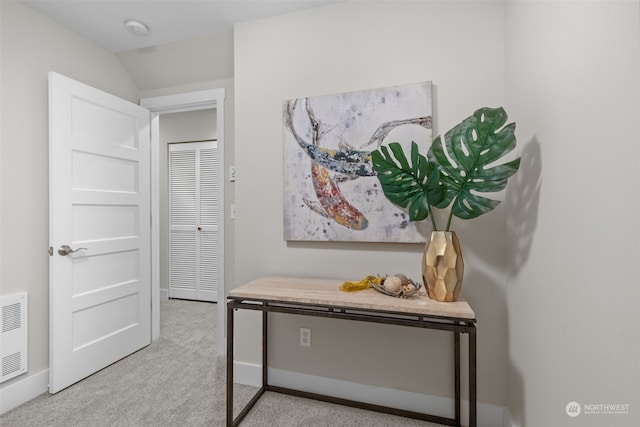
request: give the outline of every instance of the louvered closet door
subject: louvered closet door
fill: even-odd
[[[222,251],[219,232],[220,188],[222,182],[218,172],[220,159],[216,140],[196,143],[169,144],[169,179],[170,183],[169,198],[169,297],[206,301],[216,301],[220,278]]]

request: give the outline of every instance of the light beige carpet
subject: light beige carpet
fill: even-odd
[[[46,393],[1,416],[0,427],[200,427],[225,425],[225,359],[217,357],[215,338],[216,304],[177,300],[170,300],[161,304],[161,338],[149,346],[54,395]],[[381,427],[394,426],[436,426],[435,424],[274,393],[266,392],[242,423],[241,427],[354,426]],[[257,389],[236,384],[234,405],[237,412],[253,395]]]

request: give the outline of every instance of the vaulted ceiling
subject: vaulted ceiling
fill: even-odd
[[[234,23],[242,22],[289,13],[337,2],[324,0],[292,0],[284,1],[262,0],[82,0],[19,0],[24,4],[46,15],[57,22],[115,53],[173,42],[186,39],[222,33],[232,31]],[[125,23],[129,20],[136,20],[148,25],[149,35],[136,35],[125,29]]]

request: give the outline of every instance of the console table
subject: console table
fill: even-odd
[[[469,390],[469,426],[477,426],[476,395],[476,337],[475,314],[467,302],[462,300],[450,303],[437,302],[425,296],[402,299],[386,296],[372,289],[355,292],[343,292],[338,289],[343,280],[316,279],[289,277],[266,277],[257,279],[230,291],[227,304],[227,317],[226,426],[237,426],[260,398],[265,391],[271,391],[423,420],[453,426],[461,426],[461,373],[460,334],[468,334]],[[270,385],[268,381],[268,312],[342,319],[448,331],[453,333],[454,361],[454,418],[448,418],[360,402]],[[262,311],[262,386],[234,420],[233,415],[234,313],[237,309]]]

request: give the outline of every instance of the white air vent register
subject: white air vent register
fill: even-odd
[[[0,370],[1,374],[0,379],[0,383],[27,372],[27,350],[28,346],[27,341],[27,292],[20,293],[2,297],[0,300],[1,309],[0,338]]]

